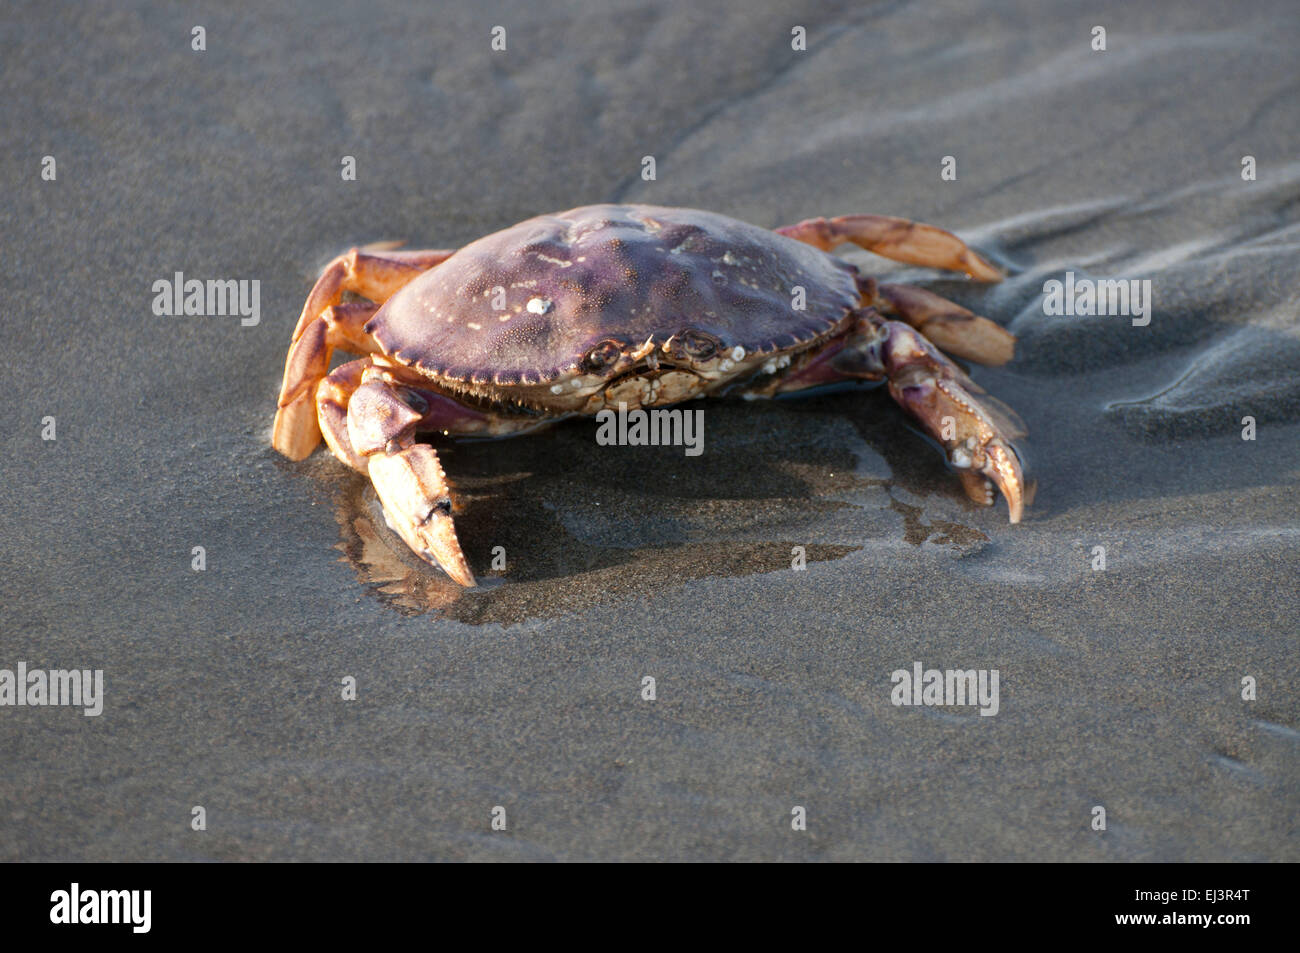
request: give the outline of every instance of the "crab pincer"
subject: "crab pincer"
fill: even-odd
[[[949,463],[958,473],[970,500],[983,505],[992,505],[992,480],[1007,501],[1009,522],[1018,523],[1022,518],[1025,493],[1024,477],[1019,457],[1009,441],[1009,424],[998,422],[998,413],[981,404],[971,391],[979,392],[970,378],[913,328],[898,322],[887,322],[873,314],[868,317],[869,334],[874,338],[867,346],[878,358],[891,395],[944,449]]]
[[[395,453],[375,455],[370,461],[370,475],[385,511],[397,532],[412,550],[426,559],[433,559],[454,581],[471,588],[477,584],[460,547],[453,522],[450,490],[435,450],[427,444],[414,444]]]
[[[441,566],[448,575],[463,586],[476,586],[476,581],[461,550],[453,522],[450,488],[434,447],[415,441],[415,432],[425,415],[411,406],[409,396],[405,400],[400,383],[376,368],[367,368],[362,375],[362,383],[349,397],[347,413],[348,445],[367,463],[367,471],[391,526],[415,553]]]

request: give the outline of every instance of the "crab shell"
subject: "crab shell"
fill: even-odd
[[[672,403],[715,390],[730,380],[785,365],[788,353],[805,349],[834,332],[861,301],[856,268],[802,242],[721,215],[695,210],[649,206],[597,205],[533,218],[467,245],[393,295],[365,325],[390,360],[414,368],[451,393],[515,403],[549,413],[591,413],[624,400],[632,407]]]

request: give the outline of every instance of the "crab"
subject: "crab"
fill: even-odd
[[[1018,429],[944,352],[979,363],[1000,364],[1012,359],[1015,337],[999,325],[923,288],[878,282],[829,252],[847,242],[896,261],[958,271],[981,282],[999,281],[1002,272],[948,231],[878,214],[811,219],[772,231],[707,211],[642,205],[593,205],[530,219],[454,250],[404,250],[388,245],[353,248],[326,266],[306,301],[288,352],[273,430],[272,445],[291,460],[304,460],[323,439],[338,459],[370,479],[391,526],[414,552],[464,586],[477,585],[454,530],[451,489],[434,446],[416,435],[496,437],[518,434],[567,416],[657,407],[706,396],[772,397],[845,381],[885,381],[890,395],[939,446],[973,502],[992,505],[995,485],[1007,501],[1010,522],[1020,521],[1026,494],[1022,466],[1012,442]],[[334,349],[363,356],[330,370]]]

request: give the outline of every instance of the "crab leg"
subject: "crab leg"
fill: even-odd
[[[806,220],[797,224],[776,229],[778,233],[828,252],[845,243],[853,243],[869,251],[897,261],[931,267],[960,271],[977,280],[994,282],[1002,279],[1002,272],[948,231],[929,225],[894,217],[874,215],[848,215],[830,219],[820,218]]]
[[[1015,336],[997,324],[941,296],[922,288],[899,284],[878,284],[872,278],[859,278],[863,306],[873,306],[884,313],[904,321],[919,331],[945,352],[986,365],[1006,364],[1014,356]]]
[[[450,487],[433,446],[415,441],[415,433],[425,413],[410,406],[403,387],[374,365],[361,369],[361,382],[348,397],[347,430],[351,449],[366,462],[369,475],[391,525],[411,549],[427,561],[438,563],[451,578],[465,587],[477,585],[458,542],[451,513]]]
[[[991,479],[1008,502],[1010,522],[1020,522],[1025,498],[1025,482],[1019,458],[1011,444],[1013,424],[990,406],[983,406],[972,394],[980,389],[917,330],[900,322],[886,320],[873,309],[864,309],[850,332],[833,339],[811,359],[755,393],[789,392],[847,379],[886,379],[890,394],[944,450],[948,461],[957,472],[969,497],[978,504],[991,505],[993,500]]]
[[[290,459],[301,460],[311,453],[322,437],[313,400],[317,383],[326,375],[334,347],[370,351],[376,348],[365,343],[364,324],[379,306],[413,278],[451,257],[453,250],[397,251],[366,251],[354,248],[327,265],[308,297],[296,327],[286,362],[272,438],[273,446]],[[345,290],[370,299],[373,305],[341,304]]]
[[[348,428],[348,409],[352,395],[362,383],[363,372],[372,365],[368,357],[341,365],[322,379],[316,389],[315,401],[319,427],[327,445],[336,458],[363,474],[368,474],[368,461],[353,448]]]

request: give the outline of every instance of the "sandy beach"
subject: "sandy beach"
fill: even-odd
[[[195,9],[163,4],[18,3],[4,17],[2,83],[6,421],[0,508],[0,668],[103,670],[103,713],[56,706],[0,706],[0,860],[275,860],[1300,861],[1300,594],[1300,105],[1300,20],[1286,0],[1246,4],[829,3],[795,15],[781,2],[440,5],[302,2]],[[270,448],[270,428],[290,333],[320,267],[348,247],[389,240],[450,249],[539,213],[610,201],[701,207],[772,229],[810,217],[874,211],[948,227],[1009,274],[991,286],[841,248],[866,273],[925,286],[1009,328],[1019,339],[1011,364],[970,370],[975,382],[1025,420],[1022,449],[1038,492],[1018,526],[1004,504],[980,509],[883,389],[850,389],[793,400],[707,403],[705,449],[598,446],[590,419],[511,440],[452,443],[439,451],[458,492],[460,541],[483,586],[464,591],[414,558],[385,524],[370,486],[323,450],[294,464]],[[893,704],[891,672],[922,669],[998,671],[999,709]],[[257,317],[156,314],[154,284],[174,276],[259,281]],[[1069,280],[1150,282],[1147,316],[1046,314],[1045,283]]]

